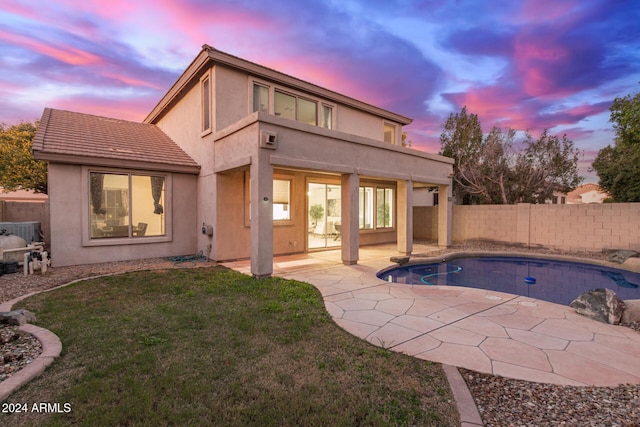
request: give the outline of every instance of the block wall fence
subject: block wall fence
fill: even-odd
[[[605,204],[563,205],[539,204],[495,205],[454,205],[452,213],[452,241],[459,242],[472,240],[489,241],[528,247],[542,247],[573,251],[599,251],[605,249],[626,249],[640,251],[640,203],[609,203]],[[437,210],[433,207],[414,207],[414,239],[419,240],[437,240]]]

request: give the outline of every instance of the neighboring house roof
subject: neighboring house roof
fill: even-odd
[[[205,44],[199,54],[144,120],[145,123],[156,123],[171,106],[178,102],[191,87],[198,82],[201,75],[213,65],[221,65],[245,72],[252,76],[281,84],[287,87],[320,97],[326,100],[349,106],[404,125],[412,124],[412,119],[366,103],[275,70],[226,53]]]
[[[34,158],[62,163],[83,164],[114,167],[128,167],[191,173],[198,173],[200,166],[170,138],[157,127],[153,125],[61,110],[45,108],[33,141]]]
[[[587,183],[589,184],[584,184],[576,188],[572,191],[567,194],[568,203],[572,204],[593,203],[601,203],[608,196],[597,184],[591,183]]]

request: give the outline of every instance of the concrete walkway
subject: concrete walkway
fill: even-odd
[[[375,273],[391,264],[389,257],[397,254],[393,245],[360,248],[359,264],[346,266],[342,264],[339,250],[275,258],[274,275],[311,283],[322,292],[327,309],[337,323],[347,331],[374,344],[427,360],[511,378],[564,385],[583,385],[612,386],[624,383],[640,384],[640,334],[626,327],[603,324],[578,315],[570,307],[498,292],[458,287],[424,286],[389,283],[377,278]],[[223,264],[230,268],[250,274],[249,260]],[[427,254],[435,247],[414,245],[414,253]]]

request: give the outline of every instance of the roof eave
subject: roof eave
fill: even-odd
[[[199,54],[144,120],[144,123],[155,123],[163,114],[167,107],[176,102],[186,88],[193,84],[207,64],[218,64],[242,71],[254,76],[281,84],[345,105],[376,115],[403,125],[407,125],[413,122],[413,119],[358,100],[275,70],[223,52],[205,44]]]
[[[38,150],[33,150],[33,157],[39,160],[43,160],[54,163],[104,167],[115,168],[132,169],[192,174],[199,174],[200,170],[200,165],[185,165],[157,162],[142,161],[127,159],[109,158],[89,156],[72,155],[61,153],[46,152]]]

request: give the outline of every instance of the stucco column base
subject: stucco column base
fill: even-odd
[[[452,185],[438,185],[439,192],[438,219],[438,246],[445,248],[450,246],[452,242]]]
[[[250,191],[251,197],[250,202],[251,216],[250,227],[251,249],[251,272],[256,278],[269,277],[273,271],[273,168],[269,161],[269,150],[258,148],[257,154],[253,156],[250,168]]]
[[[398,252],[404,255],[410,255],[413,249],[413,184],[411,180],[402,180],[397,182],[397,218],[396,222],[397,234],[397,248]]]
[[[341,253],[343,264],[348,265],[356,264],[359,258],[359,226],[358,222],[359,196],[359,175],[355,174],[343,174],[341,178],[341,220],[342,224],[341,237]]]

